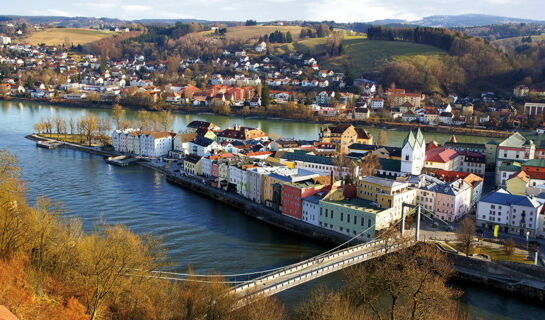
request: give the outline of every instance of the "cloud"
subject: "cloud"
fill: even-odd
[[[389,5],[385,3],[371,0],[358,0],[360,1],[344,0],[331,1],[325,0],[317,0],[314,4],[310,5],[305,8],[305,18],[317,21],[326,20],[334,20],[340,22],[349,22],[370,21],[384,19],[413,19],[417,16],[404,9],[403,7]]]
[[[143,5],[122,5],[121,8],[122,9],[125,11],[130,12],[140,12],[151,11],[152,9],[152,7]]]
[[[42,15],[59,16],[74,16],[65,11],[58,9],[53,9],[49,8],[51,9],[41,10],[34,10],[32,11],[36,14]]]

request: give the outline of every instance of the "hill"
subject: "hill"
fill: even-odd
[[[100,31],[89,29],[63,28],[53,28],[42,31],[34,32],[29,36],[20,41],[35,45],[43,43],[47,45],[59,45],[63,44],[68,45],[72,45],[84,44],[115,35],[115,32],[104,31]]]
[[[438,15],[425,17],[420,20],[410,22],[410,24],[433,27],[445,27],[449,28],[454,27],[482,26],[498,24],[519,23],[534,23],[543,22],[543,21],[499,16],[480,14],[465,14],[461,15]]]
[[[428,45],[405,42],[370,40],[363,36],[346,36],[343,42],[343,52],[340,56],[332,57],[325,57],[320,58],[321,67],[327,68],[344,69],[347,65],[355,75],[378,72],[383,65],[391,61],[402,60],[417,56],[445,55],[444,51],[432,46]],[[308,39],[280,46],[276,49],[279,54],[288,51],[296,51],[315,56],[322,56],[325,52],[327,38],[316,38],[312,39]]]
[[[224,37],[229,40],[240,40],[257,39],[266,35],[272,33],[277,30],[281,32],[287,33],[289,31],[295,39],[297,39],[302,28],[299,26],[239,26],[235,27],[229,27]],[[204,35],[213,33],[209,31],[205,31],[200,34]]]
[[[513,37],[495,40],[496,41],[492,41],[492,44],[498,47],[502,47],[510,50],[514,50],[517,47],[523,45],[523,43],[522,39],[528,37],[524,37],[521,36],[517,37]],[[545,39],[545,33],[544,33],[540,35],[534,35],[528,36],[531,38],[532,42],[537,42],[544,41]]]

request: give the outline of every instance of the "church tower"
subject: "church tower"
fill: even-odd
[[[425,144],[425,140],[419,128],[416,134],[411,130],[405,139],[403,143],[402,149],[401,168],[401,172],[406,173],[413,175],[420,175],[424,167],[426,147]]]

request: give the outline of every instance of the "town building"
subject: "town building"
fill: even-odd
[[[168,132],[149,132],[141,135],[141,140],[140,144],[141,152],[142,156],[149,157],[160,157],[168,155],[172,148],[172,135]]]
[[[377,203],[379,208],[387,209],[388,208],[392,208],[393,214],[401,216],[402,208],[402,204],[405,203],[414,205],[416,202],[416,190],[409,188],[409,183],[390,179],[371,176],[367,176],[365,177],[359,177],[357,183],[357,197],[366,200]]]
[[[545,113],[545,103],[541,103],[527,102],[524,106],[524,110],[526,115],[530,117],[540,115]]]
[[[377,231],[387,228],[399,220],[401,216],[391,208],[381,208],[375,202],[355,197],[353,198],[343,196],[343,189],[337,189],[332,191],[319,202],[319,211],[318,222],[320,226],[326,229],[335,231],[353,237],[357,235],[362,239],[368,240],[376,236]]]
[[[347,155],[348,152],[348,148],[352,143],[372,144],[373,140],[373,136],[363,128],[355,128],[354,126],[347,124],[340,124],[334,127],[328,127],[321,129],[319,137],[321,142],[329,142],[334,143],[337,147],[337,151]]]
[[[311,179],[296,182],[286,183],[282,185],[282,209],[281,211],[283,215],[286,215],[302,221],[303,207],[302,199],[315,194],[321,191],[325,186],[317,182],[311,178]]]
[[[496,185],[503,185],[506,180],[510,178],[509,171],[517,170],[512,166],[514,164],[534,159],[535,151],[535,145],[532,140],[528,140],[524,136],[517,132],[499,144],[497,148],[496,167]]]
[[[426,155],[425,168],[429,169],[433,169],[449,171],[460,171],[462,168],[462,164],[464,157],[456,152],[455,150],[441,147],[435,147],[426,151]]]
[[[479,201],[476,215],[476,225],[491,230],[497,225],[500,231],[521,236],[526,236],[535,237],[538,233],[538,227],[543,219],[544,211],[544,200],[540,198],[512,194],[503,189],[497,191],[489,194]]]

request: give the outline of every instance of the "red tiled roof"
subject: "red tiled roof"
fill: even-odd
[[[454,150],[450,149],[446,149],[441,147],[439,148],[435,148],[431,149],[426,152],[426,161],[431,162],[439,162],[444,163],[448,162],[458,156],[458,153]]]

